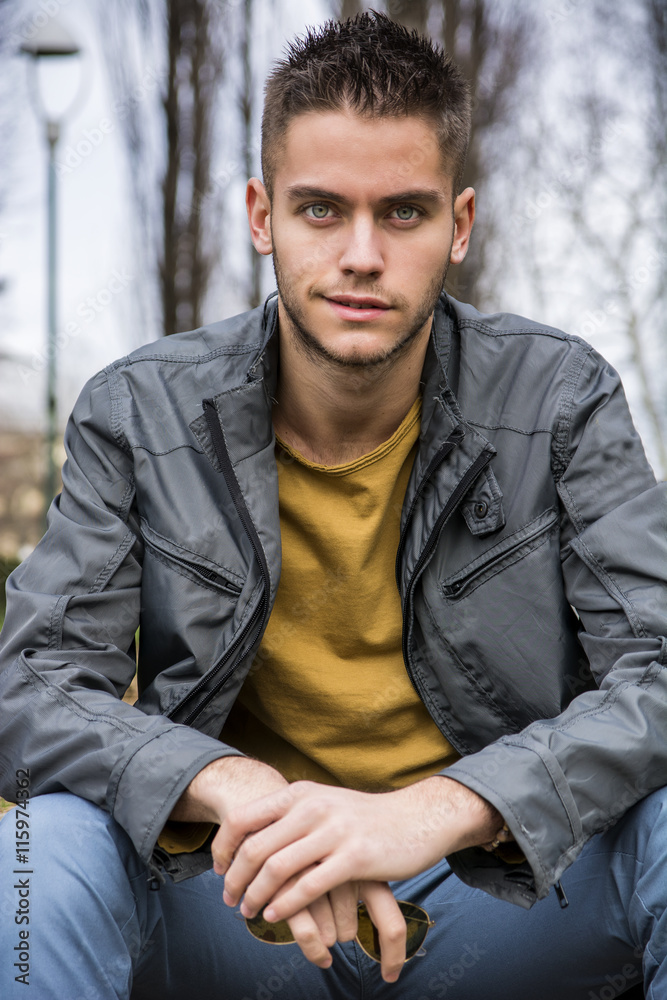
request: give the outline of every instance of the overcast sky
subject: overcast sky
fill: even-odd
[[[83,0],[38,0],[25,8],[30,12],[22,32],[27,36],[51,8],[85,49],[83,64],[84,98],[64,124],[58,154],[59,168],[58,383],[60,422],[64,421],[84,381],[103,366],[159,334],[153,320],[139,311],[135,292],[145,280],[142,261],[135,258],[128,180],[117,109],[110,91],[94,21],[94,4]],[[12,105],[17,118],[10,149],[3,152],[1,164],[9,201],[0,214],[0,276],[7,284],[0,298],[0,426],[43,427],[45,422],[46,266],[46,142],[27,96],[28,58],[16,54],[5,68],[4,79],[11,79]],[[636,421],[652,458],[651,435],[638,403],[639,393],[628,359],[628,349],[612,315],[605,313],[607,298],[586,295],[586,275],[578,275],[581,287],[575,292],[575,278],[565,276],[564,262],[573,256],[565,230],[558,224],[559,190],[547,181],[539,191],[542,208],[518,190],[511,210],[530,219],[536,234],[536,254],[553,282],[544,316],[536,307],[529,283],[511,279],[502,289],[498,305],[568,329],[589,339],[623,373]],[[259,85],[273,59],[281,53],[287,38],[330,15],[327,0],[256,1],[255,67]],[[233,170],[228,193],[240,208],[219,220],[232,233],[231,246],[240,245],[239,263],[230,254],[230,274],[247,254],[242,205],[246,179]],[[243,305],[229,287],[215,286],[209,298],[207,322],[237,312]],[[588,14],[583,3],[572,18],[553,25],[545,18],[544,27],[567,52],[567,33],[582,31]],[[154,98],[162,70],[147,51],[139,99]],[[567,77],[551,65],[554,86]],[[273,286],[270,266],[264,271],[266,292]],[[622,146],[623,135],[611,132],[608,141]],[[217,169],[224,169],[229,157],[222,148]],[[561,112],[554,106],[544,114]]]

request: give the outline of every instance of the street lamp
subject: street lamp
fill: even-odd
[[[67,110],[71,110],[72,103],[55,115],[51,109],[47,110],[51,95],[44,95],[38,72],[38,64],[55,66],[80,55],[81,49],[61,24],[50,18],[44,25],[31,32],[31,37],[21,45],[21,51],[32,57],[34,77],[31,90],[37,114],[44,125],[48,148],[47,278],[47,394],[46,398],[47,420],[47,445],[46,450],[47,466],[45,488],[45,515],[56,492],[56,470],[55,447],[57,435],[56,342],[57,310],[56,306],[57,276],[56,264],[57,260],[56,218],[57,196],[56,149],[60,134],[60,127]]]

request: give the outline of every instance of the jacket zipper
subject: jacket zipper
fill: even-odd
[[[468,573],[446,585],[442,585],[441,589],[444,596],[451,600],[460,598],[466,588],[482,574],[504,560],[518,550],[523,548],[550,530],[558,519],[555,511],[553,517],[544,523],[542,521],[526,535],[521,537],[519,541],[498,554],[473,571]]]
[[[431,477],[433,473],[450,453],[461,441],[465,433],[462,426],[458,424],[430,462],[417,488],[404,523],[404,528],[401,534],[397,551],[395,566],[396,580],[400,590],[400,564],[407,534],[407,528],[419,498]]]
[[[147,546],[157,552],[165,559],[183,567],[202,577],[206,580],[213,584],[219,589],[235,596],[239,596],[241,592],[241,588],[206,566],[193,562],[177,556],[156,544],[144,534],[143,539]]]
[[[261,570],[263,586],[261,597],[249,620],[208,675],[200,680],[174,711],[193,698],[209,683],[212,677],[227,667],[215,685],[188,715],[184,720],[184,725],[190,725],[213,698],[234,672],[246,652],[250,650],[264,630],[268,616],[270,587],[270,577],[264,551],[249,513],[231,462],[215,405],[212,399],[204,399],[202,405],[217,457],[234,505],[245,531],[249,538]],[[252,640],[246,645],[246,639],[252,632]]]
[[[404,660],[408,674],[415,688],[426,705],[424,697],[417,684],[411,668],[408,646],[408,618],[414,586],[420,573],[430,556],[439,536],[441,529],[456,509],[467,492],[482,470],[490,463],[492,456],[491,452],[482,452],[469,468],[457,485],[440,513],[416,564],[406,590],[406,596],[403,609],[402,643]],[[424,480],[420,484],[420,491],[423,485]],[[429,465],[429,475],[432,470]],[[413,504],[410,511],[412,514]],[[406,529],[408,523],[406,519]]]

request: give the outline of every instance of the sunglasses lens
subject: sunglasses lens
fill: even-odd
[[[287,922],[283,920],[276,923],[270,923],[264,919],[262,913],[253,918],[246,918],[245,922],[251,934],[263,942],[274,944],[285,944],[294,942],[294,938]]]
[[[380,951],[380,944],[377,930],[371,920],[368,912],[364,904],[359,904],[358,909],[358,924],[357,939],[363,950],[368,956],[379,962],[381,960]]]
[[[405,919],[407,932],[406,949],[406,960],[412,958],[419,950],[424,941],[429,928],[428,915],[423,909],[408,902],[399,901],[398,905]],[[381,962],[380,942],[377,930],[371,920],[365,905],[360,904],[358,908],[358,927],[357,940],[367,955],[376,961]]]
[[[420,948],[423,943],[429,928],[428,915],[423,909],[408,902],[400,901],[398,905],[405,918],[407,930],[406,953],[406,959],[413,957]]]

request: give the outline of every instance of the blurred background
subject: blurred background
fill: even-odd
[[[373,5],[341,0],[0,0],[0,570],[2,577],[31,550],[42,533],[45,504],[59,488],[63,426],[82,384],[97,370],[145,342],[234,314],[258,303],[275,287],[270,261],[255,254],[247,234],[243,199],[247,176],[258,174],[262,81],[290,37],[312,24],[372,6],[439,40],[461,65],[473,86],[475,118],[466,182],[476,187],[478,212],[471,252],[448,290],[482,309],[513,311],[583,336],[621,372],[637,428],[659,479],[667,474],[667,0],[437,0],[377,0]]]

